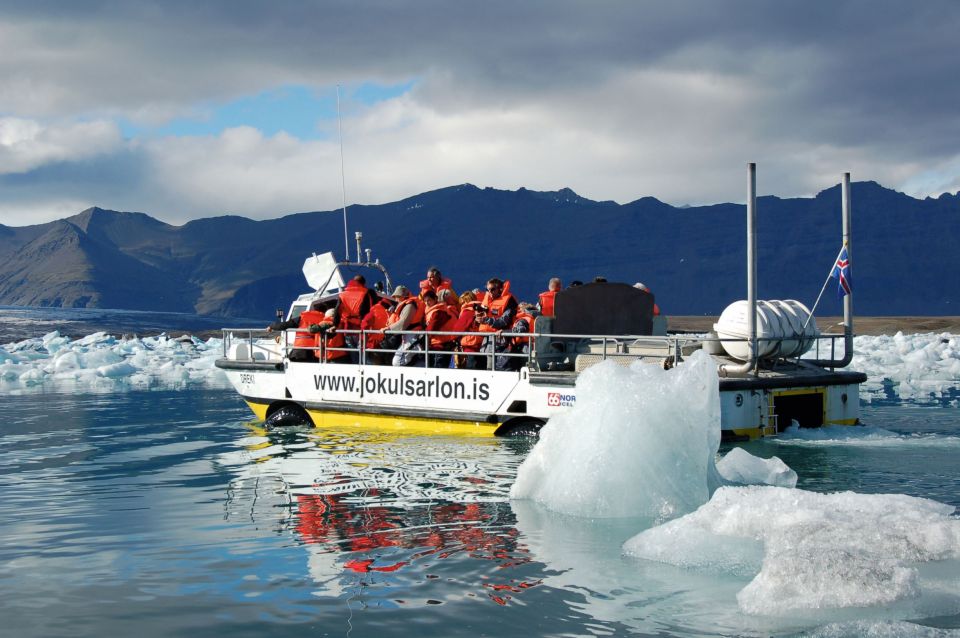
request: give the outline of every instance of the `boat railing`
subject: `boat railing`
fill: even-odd
[[[627,361],[656,358],[667,367],[679,362],[693,350],[703,348],[712,354],[723,354],[723,343],[748,342],[748,339],[689,334],[653,335],[596,335],[541,332],[514,333],[507,331],[487,332],[467,331],[463,332],[408,330],[381,331],[340,329],[336,332],[346,337],[347,344],[336,346],[329,345],[330,334],[311,334],[308,330],[294,329],[276,332],[259,329],[223,329],[223,357],[246,362],[275,361],[290,356],[293,350],[313,352],[312,359],[320,360],[325,352],[343,352],[349,354],[351,362],[374,366],[379,354],[381,363],[386,355],[393,356],[399,348],[367,347],[369,337],[395,335],[402,339],[406,335],[417,337],[406,349],[414,356],[424,356],[426,367],[436,367],[437,356],[462,356],[478,358],[485,363],[480,369],[494,370],[497,358],[525,360],[526,365],[531,366],[557,359],[583,357],[600,361],[610,359]],[[809,337],[815,342],[810,349],[798,357],[783,357],[786,361],[821,360],[828,350],[831,361],[838,357],[837,341],[843,342],[844,334],[824,334]],[[484,341],[479,351],[454,350],[430,347],[431,337],[482,337]],[[770,343],[776,345],[764,359],[775,360],[779,357],[781,344],[796,338],[758,338],[758,347],[764,351]],[[295,342],[297,333],[322,337],[314,346],[296,346]],[[503,346],[524,341],[528,342],[518,351],[511,351]],[[549,346],[564,345],[562,350],[552,352]],[[537,347],[545,342],[547,347]]]

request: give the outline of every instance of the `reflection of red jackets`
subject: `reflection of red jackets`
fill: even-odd
[[[543,316],[552,317],[554,316],[554,299],[558,291],[547,291],[539,294],[540,311]]]

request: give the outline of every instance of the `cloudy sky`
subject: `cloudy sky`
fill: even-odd
[[[960,2],[947,1],[680,1],[572,2],[340,1],[318,2],[175,1],[57,2],[6,0],[0,7],[0,224],[19,226],[65,217],[92,205],[144,212],[171,223],[227,213],[259,218],[339,207],[342,199],[336,89],[340,89],[347,203],[382,203],[453,184],[550,190],[568,187],[589,198],[625,202],[650,195],[677,205],[745,200],[745,163],[756,160],[760,193],[804,197],[837,183],[843,170],[919,197],[960,190]]]

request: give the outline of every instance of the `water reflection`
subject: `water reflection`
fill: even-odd
[[[383,600],[405,605],[407,593],[425,581],[463,579],[472,571],[476,580],[462,584],[504,606],[511,598],[538,585],[541,580],[514,572],[531,561],[528,549],[521,539],[507,496],[519,463],[530,444],[454,438],[412,438],[392,433],[343,430],[306,430],[266,431],[252,423],[239,451],[225,455],[219,460],[235,472],[226,506],[226,518],[243,517],[260,524],[267,522],[305,548],[316,596],[339,596],[360,584],[369,598],[371,588],[383,590]],[[449,590],[445,597],[462,596],[464,591]],[[442,599],[427,598],[427,604],[443,603]]]

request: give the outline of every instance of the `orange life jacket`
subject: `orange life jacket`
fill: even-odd
[[[359,329],[362,316],[360,315],[361,307],[369,292],[367,288],[358,282],[351,280],[339,294],[340,304],[340,327],[353,330]]]
[[[345,350],[340,350],[340,348],[344,348],[346,344],[344,335],[337,330],[331,334],[329,333],[316,335],[320,343],[323,344],[323,356],[325,361],[331,361],[350,356],[349,352]],[[333,325],[329,320],[324,323],[329,326]],[[317,351],[318,357],[321,352]]]
[[[432,290],[439,295],[439,291],[443,289],[448,289],[453,291],[452,283],[450,279],[445,277],[441,279],[440,284],[435,287],[429,279],[420,280],[420,297],[422,298],[423,293],[428,290]]]
[[[522,319],[527,320],[528,326],[526,332],[533,333],[535,328],[535,317],[532,315],[522,310],[518,310],[515,318],[514,325]],[[529,343],[533,338],[531,337],[514,337],[514,343]]]
[[[539,294],[539,299],[540,309],[543,316],[554,317],[554,298],[558,291],[547,291]]]
[[[487,309],[487,316],[496,319],[502,316],[509,301],[514,298],[510,293],[510,282],[508,281],[503,284],[502,292],[498,298],[492,300],[489,290],[485,295],[483,304]],[[484,332],[494,332],[498,329],[482,322],[479,326],[479,331]]]
[[[439,313],[447,318],[441,319],[439,325],[434,328],[438,331],[452,331],[458,319],[454,312],[452,307],[446,304],[436,303],[425,311],[427,325],[429,325],[436,314]],[[440,349],[457,338],[453,335],[431,335],[429,343],[430,347]]]
[[[425,318],[424,303],[419,298],[410,296],[399,302],[389,318],[388,323],[392,324],[396,323],[399,319],[405,306],[409,304],[414,304],[415,308],[413,316],[406,329],[409,330],[422,330],[424,326],[424,316]]]
[[[325,312],[308,310],[301,313],[298,327],[293,344],[294,348],[300,348],[309,349],[316,348],[319,344],[318,335],[307,332],[311,324],[319,324],[324,321],[325,316]],[[315,357],[319,358],[320,354],[319,350],[314,350]]]
[[[365,338],[365,348],[377,348],[383,340],[384,336],[377,331],[387,326],[390,318],[390,314],[382,301],[373,305],[362,326],[364,330],[371,331],[366,333]]]
[[[461,349],[466,352],[478,352],[484,340],[484,336],[479,336],[467,335],[460,338]],[[461,310],[460,317],[463,318],[467,313],[474,318],[476,315],[476,307],[480,305],[480,301],[472,301],[464,304]],[[472,323],[466,327],[465,331],[477,331],[476,323]]]

